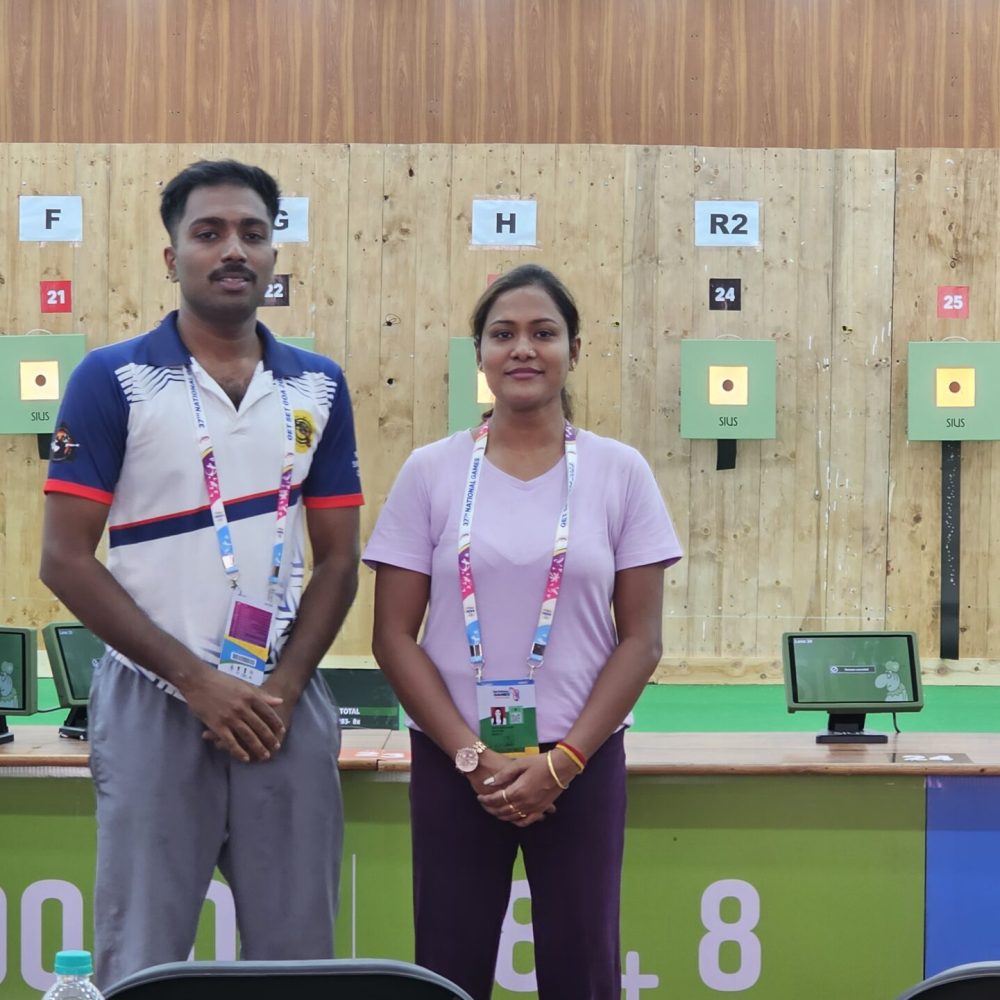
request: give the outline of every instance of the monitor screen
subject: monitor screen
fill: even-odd
[[[44,642],[60,704],[65,707],[86,706],[88,700],[92,675],[95,668],[105,652],[105,643],[79,622],[50,624],[43,629]]]
[[[37,635],[35,629],[27,628],[0,627],[0,716],[29,715],[36,711],[37,701]]]
[[[919,661],[915,634],[910,632],[803,632],[784,634],[782,642],[788,711],[819,710],[843,714],[858,713],[916,711],[923,706]]]
[[[320,672],[337,704],[341,728],[397,729],[399,724],[399,703],[388,681],[380,670],[371,668],[321,667]]]

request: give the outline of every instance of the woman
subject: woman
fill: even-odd
[[[625,816],[623,724],[660,658],[663,570],[681,556],[677,539],[649,467],[638,453],[620,443],[571,427],[564,384],[580,357],[579,314],[570,294],[549,270],[526,264],[500,277],[484,292],[471,318],[477,357],[496,402],[484,425],[416,450],[402,468],[364,555],[377,570],[373,651],[410,717],[412,758],[410,785],[417,962],[454,980],[478,1000],[489,999],[515,856],[521,849],[530,889],[539,998],[620,998],[619,899]]]

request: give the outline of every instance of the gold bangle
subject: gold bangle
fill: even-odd
[[[570,751],[561,742],[554,747],[565,754],[571,761],[577,769],[578,773],[582,773],[584,769],[584,766],[577,756]]]
[[[567,784],[563,784],[559,778],[553,764],[551,756],[551,750],[547,752],[546,757],[548,768],[554,780],[561,790],[565,790],[569,787]]]

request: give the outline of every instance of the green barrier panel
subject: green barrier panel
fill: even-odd
[[[751,777],[632,777],[623,892],[623,1000],[668,997],[701,1000],[726,992],[756,1000],[825,1000],[840,995],[847,967],[852,983],[864,982],[866,996],[890,998],[921,978],[924,904],[924,781],[922,777],[788,776]],[[0,866],[0,994],[7,1000],[38,1000],[56,949],[90,945],[95,829],[90,779],[0,776],[3,839]],[[339,956],[412,958],[407,776],[347,771],[342,775],[347,823],[337,947]],[[529,902],[523,872],[517,869],[499,957],[497,998],[534,995]],[[235,955],[235,923],[228,889],[213,885],[194,949],[198,959]]]

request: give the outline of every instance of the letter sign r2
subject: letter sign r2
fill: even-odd
[[[760,203],[756,201],[695,201],[695,246],[738,247],[760,246]]]

